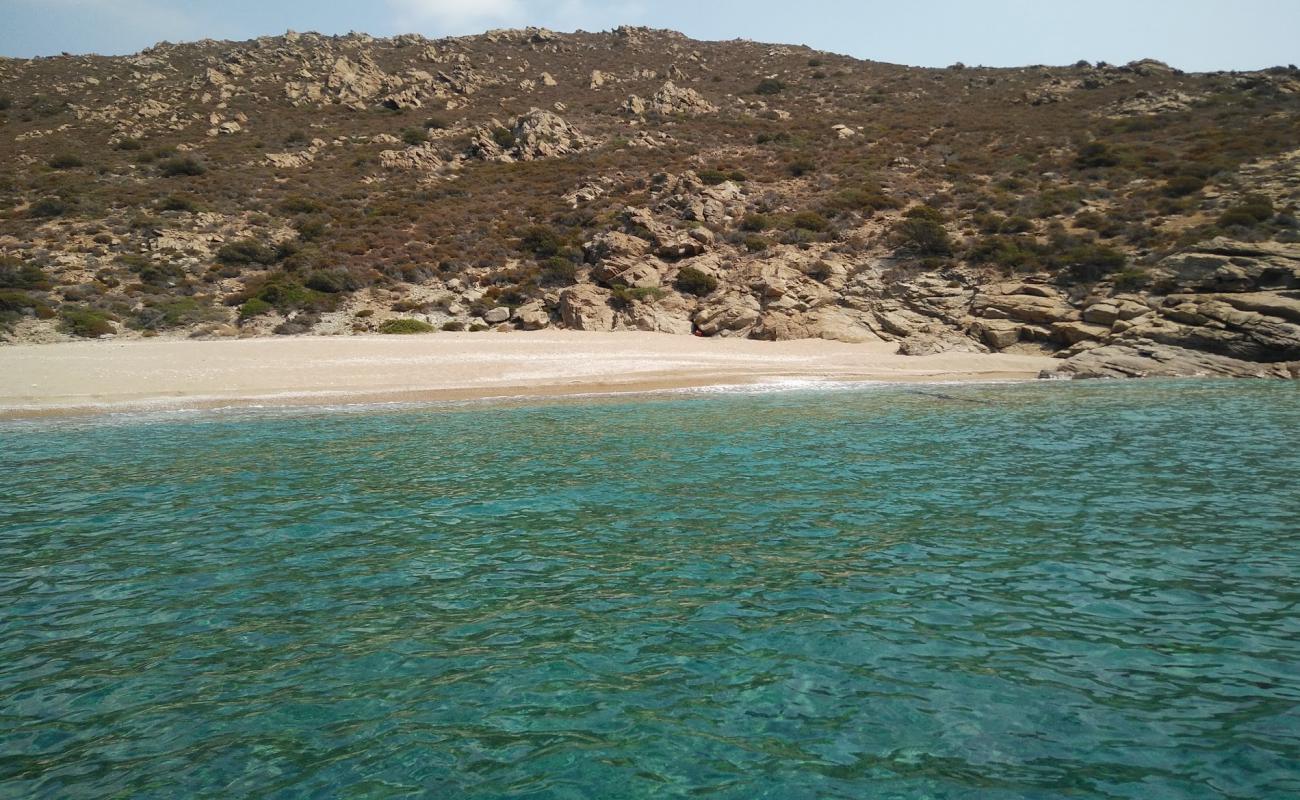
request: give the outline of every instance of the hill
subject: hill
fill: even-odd
[[[902,67],[784,45],[695,41],[670,31],[624,28],[602,33],[511,30],[450,39],[289,34],[243,42],[165,43],[130,57],[66,56],[0,62],[0,330],[11,342],[106,336],[227,336],[511,328],[633,329],[774,339],[896,340],[905,354],[961,349],[1056,353],[1074,375],[1193,374],[1295,376],[1300,369],[1300,70],[1284,67],[1253,73],[1184,74],[1155,61],[1011,69]]]

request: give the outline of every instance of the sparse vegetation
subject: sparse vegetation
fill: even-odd
[[[116,330],[111,317],[105,312],[89,307],[73,307],[64,307],[60,313],[60,329],[74,336],[85,338],[94,338],[114,334]]]
[[[429,333],[435,331],[435,327],[424,321],[411,318],[396,318],[384,321],[379,327],[379,332],[385,334],[397,334],[401,335]]]
[[[817,280],[849,317],[897,302],[924,309],[917,278],[977,292],[989,284],[1054,283],[1075,308],[1093,293],[1178,291],[1160,261],[1219,236],[1252,243],[1300,241],[1291,176],[1300,144],[1300,96],[1288,90],[1296,72],[1145,76],[1110,67],[999,69],[959,65],[928,71],[744,42],[691,43],[706,71],[674,81],[720,110],[689,113],[649,109],[635,120],[622,109],[633,91],[649,106],[675,65],[680,41],[647,31],[645,47],[623,47],[606,34],[566,33],[556,46],[522,45],[511,37],[467,38],[436,68],[389,40],[323,37],[299,42],[324,64],[365,58],[388,77],[342,104],[331,86],[322,100],[298,93],[299,76],[263,44],[176,45],[163,81],[132,82],[139,96],[122,108],[105,107],[106,90],[136,68],[116,58],[96,59],[92,70],[106,84],[80,83],[81,60],[55,59],[9,63],[0,153],[9,169],[0,176],[0,322],[8,331],[95,330],[90,314],[128,337],[190,327],[202,333],[237,314],[247,328],[289,334],[310,330],[327,310],[367,308],[345,315],[344,330],[375,331],[386,317],[448,313],[456,318],[540,302],[554,315],[563,287],[597,283],[627,320],[647,304],[690,321],[703,308],[747,295],[761,303],[761,332],[779,315],[797,332],[816,314],[802,292]],[[586,140],[571,152],[551,152],[563,137],[518,121],[532,106],[554,112]],[[428,71],[454,102],[411,108],[396,93],[416,85],[413,69]],[[235,92],[225,103],[171,86],[198,86],[229,57],[244,72],[224,74]],[[764,294],[754,274],[776,272],[792,289],[786,301]],[[591,70],[606,69],[612,53],[620,59],[620,77],[589,91]],[[626,286],[656,272],[676,277],[653,289]],[[233,135],[212,129],[237,119],[243,129]],[[891,259],[883,290],[873,270]]]
[[[83,167],[85,164],[82,158],[75,154],[69,153],[60,153],[51,157],[47,163],[53,169],[60,170],[78,168]]]
[[[160,163],[158,168],[162,175],[168,177],[179,177],[184,176],[191,177],[203,175],[207,171],[204,165],[191,156],[170,158]]]

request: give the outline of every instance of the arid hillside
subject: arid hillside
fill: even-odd
[[[1183,74],[1155,61],[1010,69],[901,67],[784,45],[694,41],[669,31],[623,28],[605,34],[512,30],[454,39],[289,34],[246,42],[166,43],[131,57],[65,56],[0,62],[0,336],[9,341],[51,341],[71,337],[318,335],[560,327],[778,339],[895,340],[904,354],[959,349],[1055,353],[1072,375],[1220,374],[1295,377],[1300,370],[1300,71],[1291,65],[1255,73]]]

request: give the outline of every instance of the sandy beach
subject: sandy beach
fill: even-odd
[[[0,417],[93,413],[151,408],[209,408],[236,405],[305,405],[645,391],[675,388],[789,381],[916,381],[1029,379],[1058,363],[1049,358],[1002,354],[948,353],[922,357],[898,356],[890,343],[849,344],[818,340],[770,342],[739,339],[713,339],[634,332],[605,333],[544,331],[503,334],[441,333],[427,336],[313,337],[218,340],[94,341],[0,347]]]

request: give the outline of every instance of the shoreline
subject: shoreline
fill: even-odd
[[[112,340],[0,347],[0,420],[84,416],[126,412],[445,402],[628,394],[789,383],[892,383],[1031,380],[1060,362],[1043,356],[952,352],[918,357],[897,355],[891,342],[851,344],[821,340],[760,341],[744,339],[713,339],[638,332],[537,331],[508,333],[441,333],[418,336],[283,337],[224,340]]]

